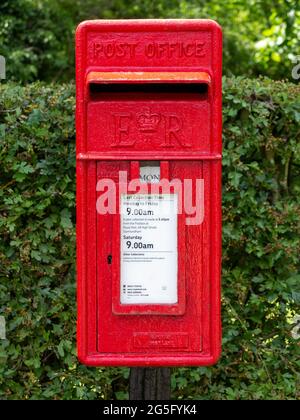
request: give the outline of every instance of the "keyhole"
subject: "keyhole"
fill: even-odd
[[[112,255],[108,255],[107,258],[107,263],[110,264],[112,263]]]

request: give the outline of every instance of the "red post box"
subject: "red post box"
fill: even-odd
[[[146,20],[114,21],[98,20],[80,23],[76,35],[76,71],[77,93],[76,125],[77,133],[77,267],[78,291],[78,356],[83,363],[96,366],[176,366],[209,365],[218,361],[221,345],[220,295],[221,219],[221,63],[222,37],[220,27],[212,20]]]

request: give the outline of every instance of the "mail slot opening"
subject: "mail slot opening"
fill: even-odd
[[[145,95],[153,97],[159,96],[171,98],[177,97],[180,99],[181,97],[195,99],[204,100],[208,98],[208,85],[205,83],[186,83],[182,84],[178,83],[158,83],[136,84],[112,83],[108,84],[104,83],[90,83],[89,86],[90,100],[99,100],[108,98],[111,99],[114,97],[132,97],[136,99]]]
[[[174,83],[170,84],[168,83],[134,84],[114,83],[108,84],[94,83],[90,83],[90,94],[104,93],[109,92],[109,93],[118,92],[140,92],[169,93],[187,93],[204,94],[208,92],[208,85],[204,83],[194,83],[186,84]]]

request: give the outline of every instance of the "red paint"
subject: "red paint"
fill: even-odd
[[[98,366],[176,366],[211,365],[219,359],[221,344],[220,295],[221,221],[221,30],[215,22],[207,20],[131,20],[127,21],[88,21],[79,25],[76,36],[76,73],[77,95],[76,120],[77,142],[77,205],[78,355],[83,364]],[[173,305],[121,305],[119,296],[120,282],[120,215],[99,215],[96,211],[96,201],[99,195],[95,188],[99,179],[110,178],[117,182],[120,170],[127,171],[128,180],[138,177],[140,162],[144,160],[159,160],[161,169],[161,178],[174,179],[204,179],[204,195],[205,207],[204,220],[201,225],[185,225],[186,214],[178,215],[178,303]],[[113,259],[109,265],[107,257],[111,255]]]

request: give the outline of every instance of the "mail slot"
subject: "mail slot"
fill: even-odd
[[[77,249],[78,315],[77,330],[78,356],[83,364],[98,366],[176,366],[209,365],[217,362],[220,355],[221,343],[220,294],[221,241],[221,71],[222,37],[220,27],[212,20],[146,20],[116,21],[97,20],[80,23],[76,35],[76,86]]]

